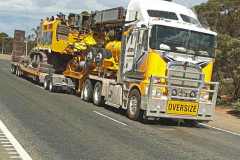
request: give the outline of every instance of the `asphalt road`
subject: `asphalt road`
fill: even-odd
[[[190,159],[197,160],[236,160],[240,159],[240,137],[238,136],[206,128],[198,128],[194,126],[179,126],[175,123],[157,122],[150,124],[144,124],[127,119],[124,115],[117,111],[105,108],[97,107],[89,103],[81,101],[79,97],[75,96],[57,93],[50,93],[35,85],[29,81],[16,77],[9,72],[9,62],[0,60],[0,118],[6,125],[12,133],[34,160],[124,160],[186,160]]]

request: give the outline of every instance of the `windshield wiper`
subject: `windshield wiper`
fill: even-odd
[[[176,51],[183,52],[187,52],[187,49],[183,47],[176,47]]]
[[[168,44],[171,43],[175,45],[183,45],[184,43],[185,42],[181,42],[174,40],[164,40],[160,42],[167,44],[166,43]]]

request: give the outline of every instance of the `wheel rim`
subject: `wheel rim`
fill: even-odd
[[[138,106],[138,101],[136,96],[132,96],[130,99],[129,104],[129,110],[131,115],[135,115],[137,111],[137,106],[138,108],[137,104]]]
[[[84,88],[83,95],[84,95],[84,99],[85,101],[88,97],[88,89],[87,84]]]
[[[98,102],[100,98],[100,87],[98,86],[96,86],[94,93],[94,98],[95,102]]]
[[[47,81],[45,79],[44,84],[44,89],[48,88],[47,87]]]
[[[49,85],[49,89],[51,92],[53,87],[51,81]]]

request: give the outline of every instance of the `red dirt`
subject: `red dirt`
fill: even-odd
[[[214,119],[213,121],[209,123],[209,125],[223,129],[234,132],[240,133],[240,111],[235,110],[230,108],[222,107],[216,107],[216,111],[215,114]]]

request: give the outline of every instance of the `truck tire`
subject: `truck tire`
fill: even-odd
[[[20,77],[20,70],[18,66],[16,69],[16,76]]]
[[[84,86],[82,92],[82,99],[85,101],[90,102],[92,100],[93,92],[93,86],[92,82],[88,79],[87,79],[84,84]]]
[[[20,77],[23,77],[23,71],[20,69],[19,68],[20,73]]]
[[[141,121],[143,120],[143,112],[140,108],[141,102],[141,97],[140,92],[136,89],[132,89],[134,90],[131,90],[128,98],[127,115],[129,119],[136,121],[138,120]]]
[[[18,67],[16,67],[16,70],[15,75],[18,76]]]
[[[49,84],[47,80],[45,79],[44,78],[43,88],[46,90],[50,89],[49,88]]]
[[[55,91],[56,93],[56,87],[54,86],[52,81],[50,81],[49,84],[49,91],[54,93]]]
[[[14,74],[16,73],[16,69],[14,65],[11,65],[11,73]]]
[[[97,82],[94,87],[93,96],[93,103],[98,106],[102,106],[104,101],[104,99],[101,94],[102,92],[102,83],[101,82]]]
[[[23,77],[24,74],[22,70],[20,70],[20,77]]]

